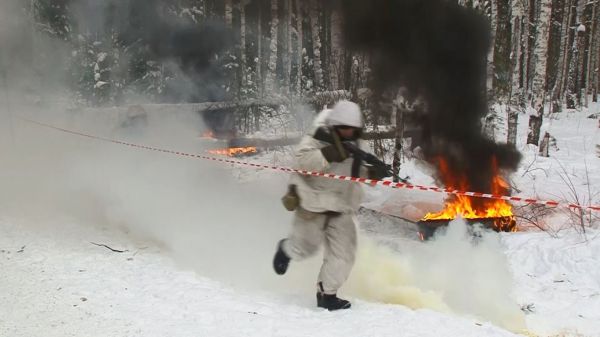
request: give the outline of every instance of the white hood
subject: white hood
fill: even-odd
[[[335,104],[332,110],[327,110],[328,112],[325,117],[329,126],[341,125],[345,125],[354,127],[359,128],[363,128],[364,124],[361,111],[359,106],[355,103],[346,100],[342,100]]]

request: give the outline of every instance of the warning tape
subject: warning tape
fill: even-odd
[[[303,170],[285,167],[261,164],[214,157],[177,151],[142,145],[111,139],[70,130],[28,119],[20,117],[19,118],[27,122],[66,133],[111,143],[137,148],[187,157],[213,161],[231,164],[291,173],[295,173],[307,176],[313,176],[353,182],[357,182],[375,186],[376,185],[394,188],[402,188],[412,190],[428,191],[463,196],[500,200],[529,204],[543,205],[551,207],[567,207],[573,209],[600,211],[600,206],[594,205],[587,206],[571,203],[562,203],[554,201],[542,200],[537,199],[476,192],[464,191],[453,189],[418,185],[407,183],[387,181],[339,175],[314,171]]]

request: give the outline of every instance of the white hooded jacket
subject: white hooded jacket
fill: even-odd
[[[354,182],[344,181],[324,177],[306,176],[294,173],[290,183],[296,185],[297,192],[300,198],[300,206],[308,211],[319,212],[331,211],[345,213],[356,211],[360,204],[363,196],[362,185]],[[354,158],[350,157],[339,163],[335,162],[329,163],[321,152],[321,148],[331,144],[314,139],[311,134],[318,128],[324,126],[333,125],[328,117],[333,113],[339,119],[333,110],[322,110],[313,123],[313,132],[302,139],[297,148],[295,156],[296,164],[299,169],[347,176],[351,176]],[[365,177],[368,172],[365,168],[361,167],[360,176]],[[365,149],[364,140],[358,140],[358,147]]]

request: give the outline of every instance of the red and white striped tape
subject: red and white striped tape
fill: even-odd
[[[415,185],[407,183],[395,182],[353,177],[313,171],[301,170],[292,168],[254,163],[194,154],[142,145],[92,135],[66,129],[24,118],[20,118],[24,121],[70,134],[122,145],[148,150],[188,157],[250,167],[293,173],[309,176],[315,176],[347,181],[363,183],[371,185],[378,185],[393,188],[401,188],[415,190],[428,191],[456,195],[500,200],[531,204],[543,205],[553,207],[565,207],[576,209],[596,211],[600,211],[600,206],[596,205],[591,205],[587,206],[571,203],[562,203],[554,201],[537,200],[537,199],[476,192],[465,191],[429,186]]]

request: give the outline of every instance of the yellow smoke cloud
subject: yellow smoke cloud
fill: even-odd
[[[459,314],[486,321],[515,332],[523,331],[526,327],[524,315],[512,297],[512,277],[510,273],[507,260],[497,233],[482,232],[480,236],[475,242],[467,230],[467,226],[463,220],[454,220],[445,233],[426,243],[406,240],[401,242],[397,251],[366,238],[362,238],[354,270],[347,284],[346,291],[356,297],[372,301],[404,305],[413,309],[426,308],[442,312]]]
[[[348,290],[359,297],[379,302],[404,305],[414,309],[429,308],[443,312],[452,312],[444,301],[441,295],[433,291],[420,289],[416,284],[413,271],[415,267],[408,258],[394,254],[391,250],[377,245],[372,241],[363,238],[361,244],[357,259],[352,276],[348,283]]]

